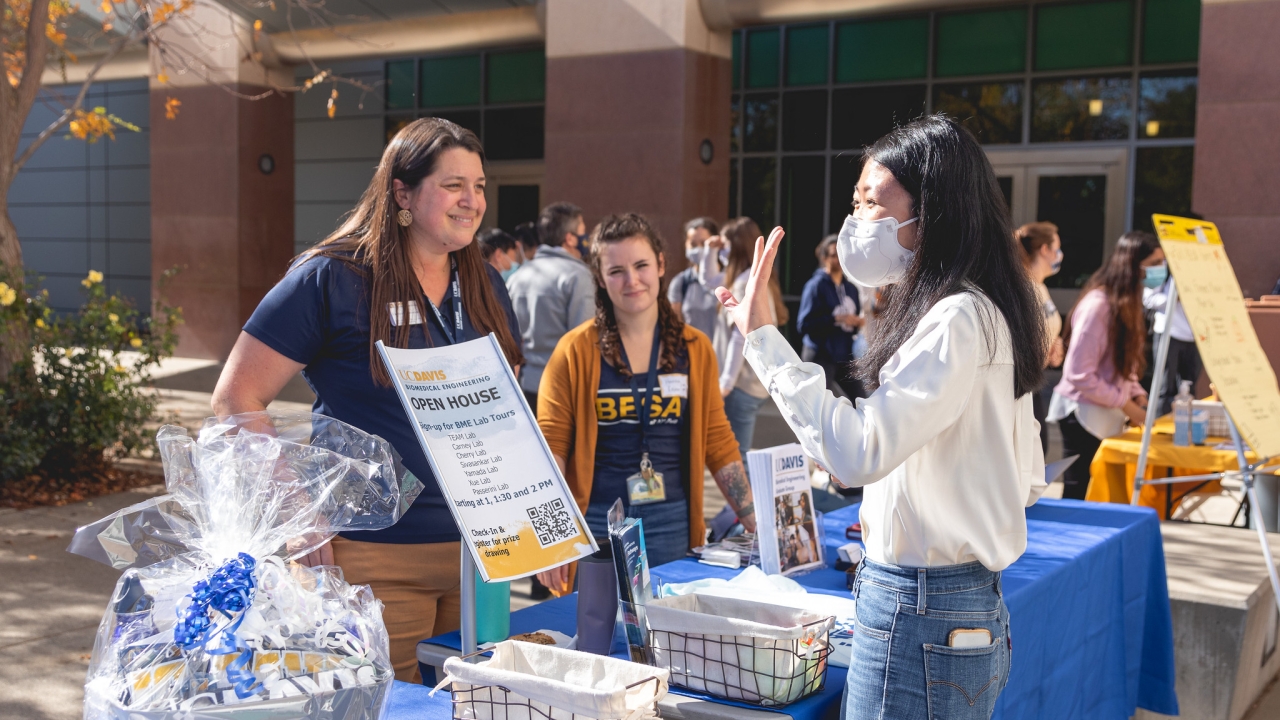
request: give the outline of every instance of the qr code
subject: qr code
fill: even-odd
[[[528,508],[527,512],[530,518],[540,546],[544,548],[578,535],[578,528],[570,513],[566,510],[562,499],[555,499],[537,506]]]

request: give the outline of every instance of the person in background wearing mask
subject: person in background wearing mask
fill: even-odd
[[[844,395],[851,399],[865,396],[860,381],[853,376],[848,365],[853,359],[853,349],[855,336],[864,324],[858,289],[844,277],[837,254],[837,235],[825,237],[815,252],[820,264],[802,290],[797,328],[802,337],[802,361],[816,363],[822,367],[833,393]]]
[[[1011,672],[1009,613],[1003,600],[1001,573],[1026,550],[1026,508],[1045,490],[1043,458],[1029,396],[1042,383],[1044,346],[1020,339],[1042,337],[1042,317],[1012,238],[1008,209],[987,156],[971,132],[945,116],[933,115],[903,125],[869,146],[837,248],[844,275],[862,286],[891,285],[884,324],[858,368],[872,395],[855,403],[830,393],[821,366],[803,362],[770,321],[773,309],[767,285],[783,235],[782,227],[756,242],[750,278],[742,296],[720,287],[715,292],[746,339],[746,357],[809,456],[845,485],[865,487],[860,516],[866,552],[853,580],[858,626],[853,636],[842,711],[843,720],[939,718],[969,720],[989,719]]]
[[[519,246],[513,237],[499,228],[492,228],[482,231],[476,236],[484,259],[499,272],[504,282],[517,270],[524,261],[524,257]]]
[[[717,225],[710,217],[699,217],[685,224],[685,255],[690,265],[673,278],[668,289],[668,299],[679,318],[684,322],[700,330],[709,337],[713,337],[719,314],[719,304],[714,295],[698,281],[697,270],[706,251],[705,242],[720,231]]]
[[[578,243],[585,229],[582,210],[571,203],[559,202],[543,208],[537,223],[539,246],[537,251],[507,283],[516,317],[522,334],[522,349],[527,361],[521,379],[521,387],[532,409],[537,407],[537,393],[543,371],[560,337],[595,315],[595,284],[590,269],[580,258]]]
[[[1143,300],[1144,308],[1153,311],[1152,333],[1155,337],[1164,332],[1168,321],[1170,337],[1158,409],[1161,416],[1172,411],[1172,403],[1179,390],[1181,381],[1190,381],[1194,387],[1203,369],[1203,364],[1194,340],[1194,336],[1180,301],[1175,303],[1171,320],[1166,318],[1165,308],[1173,279],[1167,272],[1167,266],[1161,265],[1150,269],[1148,273],[1150,279],[1144,283]],[[1156,288],[1150,286],[1160,280]]]
[[[1023,225],[1015,231],[1015,237],[1019,242],[1023,251],[1023,263],[1033,282],[1037,297],[1044,315],[1045,338],[1048,348],[1045,367],[1058,367],[1062,365],[1065,353],[1062,338],[1062,318],[1052,299],[1045,283],[1045,279],[1060,272],[1063,256],[1057,225],[1047,222],[1037,222]],[[1045,391],[1049,388],[1043,387],[1033,393],[1036,420],[1041,424],[1040,433],[1043,450],[1048,452],[1048,433],[1045,421],[1048,407]]]
[[[1079,300],[1069,315],[1062,379],[1054,389],[1047,415],[1048,422],[1058,422],[1063,438],[1064,456],[1081,456],[1064,474],[1063,498],[1084,500],[1089,483],[1091,462],[1104,438],[1121,433],[1127,420],[1140,427],[1145,421],[1147,396],[1139,382],[1145,368],[1146,328],[1142,303],[1143,284],[1158,286],[1165,278],[1152,268],[1163,267],[1164,255],[1156,237],[1149,232],[1135,231],[1122,235],[1106,264],[1093,274],[1083,289]]]
[[[540,244],[538,239],[537,230],[534,222],[528,221],[516,225],[513,229],[511,233],[519,245],[523,259],[526,261],[534,257]]]

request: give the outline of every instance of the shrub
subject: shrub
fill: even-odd
[[[0,386],[0,483],[38,471],[49,477],[95,471],[116,458],[137,450],[150,440],[143,425],[154,416],[156,395],[146,387],[152,369],[174,350],[181,311],[157,299],[148,318],[123,297],[105,292],[101,272],[93,271],[82,281],[87,299],[78,312],[58,315],[49,308],[47,290],[26,295],[21,284],[0,283],[0,318],[7,338],[26,338],[27,347]],[[176,271],[168,271],[160,283],[161,288]]]

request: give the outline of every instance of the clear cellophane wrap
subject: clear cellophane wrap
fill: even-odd
[[[377,530],[396,523],[423,489],[421,483],[403,469],[387,441],[320,414],[251,413],[222,419],[210,418],[194,439],[181,427],[164,426],[157,435],[168,493],[130,507],[78,530],[69,550],[125,570],[99,628],[88,673],[83,716],[86,720],[244,718],[351,720],[381,717],[393,677],[381,605],[366,586],[349,586],[336,566],[307,567],[293,562],[319,548],[340,531]]]

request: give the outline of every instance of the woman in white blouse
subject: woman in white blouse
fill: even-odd
[[[1043,318],[1013,242],[1007,209],[991,166],[972,134],[944,116],[930,116],[898,128],[868,148],[849,217],[838,239],[838,255],[846,275],[863,286],[893,285],[880,331],[857,368],[872,396],[852,403],[829,392],[820,366],[802,362],[769,320],[767,282],[784,231],[757,240],[752,273],[740,301],[724,287],[716,293],[747,340],[745,355],[809,455],[846,486],[865,486],[860,518],[867,553],[855,581],[857,625],[844,705],[845,720],[869,718],[988,718],[1008,677],[1011,645],[1007,610],[1001,597],[1000,574],[1026,547],[1025,509],[1044,490],[1043,459],[1030,393],[1040,385],[1046,348],[1040,343],[1012,342],[1011,338],[1041,338]]]

